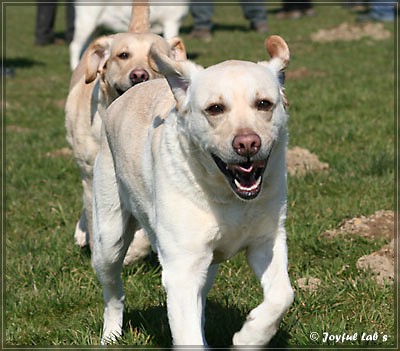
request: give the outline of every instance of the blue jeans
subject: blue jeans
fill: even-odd
[[[370,2],[370,16],[373,18],[377,20],[384,21],[393,21],[394,19],[394,5],[392,4],[380,4],[383,0],[375,0]]]
[[[197,4],[197,0],[192,0],[190,4],[190,11],[193,18],[194,29],[203,29],[212,30],[212,18],[214,9],[212,4]],[[249,3],[248,0],[241,0],[241,5],[244,16],[250,23],[252,26],[256,26],[262,23],[265,23],[267,15],[265,5],[253,3]]]

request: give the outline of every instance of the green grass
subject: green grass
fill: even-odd
[[[394,24],[384,24],[393,33],[390,40],[376,41],[367,38],[351,42],[316,43],[310,40],[311,33],[347,22],[354,22],[356,14],[339,6],[317,7],[317,16],[296,21],[279,21],[269,13],[269,33],[282,35],[287,41],[292,55],[289,71],[304,68],[315,73],[300,79],[287,79],[286,90],[290,105],[290,145],[307,148],[330,166],[329,172],[288,178],[288,221],[289,273],[294,286],[297,279],[309,276],[320,278],[323,284],[317,292],[309,293],[297,289],[295,300],[271,344],[288,348],[356,345],[357,349],[371,345],[377,348],[395,345],[394,290],[391,285],[377,286],[369,273],[358,271],[355,264],[359,257],[379,249],[386,241],[341,237],[330,240],[320,238],[320,232],[336,226],[345,218],[371,214],[380,209],[394,209],[394,135],[393,131],[394,99]],[[65,138],[63,103],[67,95],[70,76],[68,46],[34,47],[35,6],[6,5],[5,10],[5,63],[16,68],[16,77],[4,80],[5,99],[2,103],[5,141],[5,231],[3,242],[5,247],[3,329],[3,344],[9,346],[22,345],[29,346],[98,345],[100,338],[103,308],[101,287],[91,267],[89,253],[74,246],[73,231],[81,209],[81,189],[78,169],[71,157],[47,157],[47,153],[67,146]],[[123,345],[169,346],[170,338],[159,266],[154,258],[137,266],[125,268],[123,274],[127,299]],[[262,301],[262,291],[241,254],[222,265],[208,300],[206,331],[209,344],[222,347],[230,345],[233,333],[240,328],[248,311]],[[248,31],[239,6],[217,6],[214,19],[218,25],[211,43],[207,44],[188,38],[191,22],[189,15],[181,31],[190,57],[198,63],[206,66],[231,58],[258,61],[268,58],[263,47],[264,36]],[[310,341],[310,332],[337,334],[379,333],[379,340],[371,342],[358,340],[341,343]],[[64,14],[61,6],[57,20],[57,32],[62,33],[65,27]],[[386,343],[382,339],[383,334],[390,335]]]

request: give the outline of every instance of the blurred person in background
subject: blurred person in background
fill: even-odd
[[[277,12],[276,17],[278,19],[298,19],[304,16],[311,16],[315,15],[315,11],[312,4],[311,0],[304,0],[300,2],[293,2],[289,0],[283,0],[283,6],[281,10]]]
[[[397,15],[397,10],[398,4],[396,8],[394,3],[389,3],[384,0],[375,0],[369,2],[369,9],[367,13],[361,14],[357,16],[356,21],[359,22],[377,21],[388,22],[394,21],[395,17],[395,12]]]
[[[190,37],[199,39],[208,42],[212,40],[212,26],[213,28],[212,18],[214,11],[213,4],[205,3],[200,0],[191,0],[190,6],[190,10],[193,20],[193,29],[190,35]],[[267,24],[267,13],[265,5],[261,3],[256,3],[250,0],[241,0],[240,2],[244,16],[250,23],[250,29],[264,34],[268,31]]]
[[[35,31],[35,45],[41,46],[53,44],[59,44],[63,42],[61,39],[56,40],[54,32],[54,26],[56,17],[57,7],[57,0],[51,2],[44,0],[39,0],[37,3],[36,24]],[[74,3],[70,0],[66,5],[66,26],[65,41],[69,44],[72,40],[74,32],[74,22],[75,12]]]

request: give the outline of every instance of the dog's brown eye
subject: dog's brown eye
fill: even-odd
[[[119,58],[124,60],[129,58],[129,53],[125,52],[123,52],[118,55]]]
[[[264,100],[257,100],[256,103],[256,108],[261,111],[270,111],[272,109],[273,105],[273,103],[267,100],[263,99]]]
[[[206,112],[212,115],[216,115],[221,114],[225,111],[225,106],[221,104],[211,104],[206,110]]]

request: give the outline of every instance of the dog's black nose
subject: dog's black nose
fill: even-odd
[[[233,139],[232,145],[235,151],[238,155],[243,156],[249,158],[255,155],[259,152],[261,145],[261,139],[258,134],[251,131],[244,130]]]
[[[143,69],[134,69],[130,74],[130,79],[133,85],[149,80],[149,75],[147,71]]]

